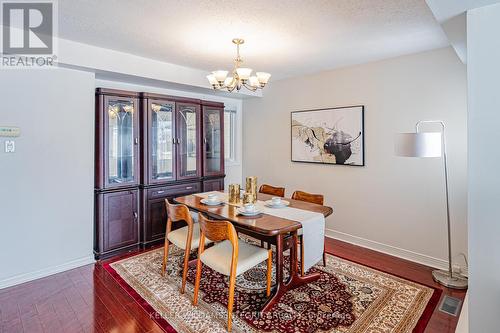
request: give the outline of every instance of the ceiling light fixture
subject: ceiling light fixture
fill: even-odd
[[[211,74],[207,75],[207,79],[215,90],[221,90],[226,89],[231,93],[235,88],[238,92],[243,86],[251,91],[264,88],[268,82],[271,74],[264,72],[257,72],[253,77],[251,74],[253,69],[249,68],[240,67],[243,62],[240,56],[240,45],[244,43],[244,39],[236,38],[231,41],[237,46],[237,56],[234,60],[235,64],[230,77],[228,75],[229,71],[221,70],[213,71]]]

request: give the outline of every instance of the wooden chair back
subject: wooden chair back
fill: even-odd
[[[199,223],[202,236],[206,237],[215,242],[219,242],[225,240],[229,240],[233,244],[233,248],[238,246],[238,237],[235,229],[233,225],[229,221],[211,220],[207,219],[203,214],[199,213]]]
[[[275,196],[284,197],[285,195],[285,188],[283,187],[276,187],[266,184],[262,184],[259,189],[259,193],[262,193],[271,195]]]
[[[295,191],[290,199],[297,200],[316,204],[323,205],[324,201],[324,196],[320,194],[313,194],[302,191]]]
[[[192,227],[193,223],[194,223],[191,216],[190,212],[187,206],[180,204],[173,204],[169,203],[168,199],[165,199],[165,203],[167,212],[168,219],[170,222],[185,221],[189,227]]]
[[[209,220],[199,212],[200,240],[200,244],[198,250],[198,256],[196,276],[193,298],[193,305],[197,305],[198,299],[198,294],[200,283],[202,268],[202,262],[201,258],[204,251],[204,247],[205,237],[206,237],[215,242],[229,240],[233,247],[231,255],[231,264],[229,276],[228,311],[228,316],[227,329],[230,333],[232,326],[232,315],[234,299],[234,293],[236,281],[237,266],[238,260],[238,236],[233,225],[228,221]],[[270,295],[271,283],[272,259],[272,253],[270,249],[269,251],[268,258],[267,265],[268,263],[266,297]]]

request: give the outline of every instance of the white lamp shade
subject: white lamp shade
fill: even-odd
[[[258,79],[260,83],[265,84],[267,84],[271,76],[271,74],[264,72],[257,72],[256,74]]]
[[[207,79],[208,79],[211,85],[217,85],[218,83],[218,82],[214,75],[213,74],[209,74],[208,76],[207,74]]]
[[[260,85],[259,82],[258,78],[255,76],[250,76],[249,81],[250,86],[253,87],[258,87]]]
[[[397,156],[412,157],[441,157],[442,151],[442,141],[440,132],[421,132],[419,133],[402,133],[396,134],[395,143],[395,153]]]
[[[221,83],[224,82],[228,74],[228,71],[222,70],[217,70],[212,73],[217,81]]]
[[[237,68],[236,70],[238,77],[242,80],[248,80],[251,74],[252,70],[253,69],[247,68]]]

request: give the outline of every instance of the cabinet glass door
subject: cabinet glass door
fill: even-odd
[[[138,139],[136,135],[137,125],[136,104],[134,99],[108,98],[106,103],[107,123],[107,142],[106,146],[107,150],[106,169],[107,172],[106,183],[109,187],[116,187],[124,185],[128,185],[136,183],[137,175],[137,149]]]
[[[172,102],[156,102],[154,101],[150,103],[150,128],[151,132],[150,141],[150,177],[152,182],[157,182],[174,179],[174,167],[175,155],[173,141],[173,121],[175,104]]]
[[[198,126],[199,122],[199,108],[197,105],[187,104],[177,104],[177,113],[176,117],[177,129],[177,137],[176,141],[178,154],[177,153],[178,161],[178,179],[197,177],[199,176],[199,160],[198,156],[199,146]]]
[[[222,140],[222,109],[206,107],[204,107],[203,115],[204,135],[203,144],[204,142],[204,167],[205,175],[214,175],[223,173],[223,166],[224,158]]]

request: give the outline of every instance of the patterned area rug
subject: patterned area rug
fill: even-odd
[[[290,291],[267,313],[261,314],[259,310],[266,300],[265,289],[266,267],[264,263],[237,278],[233,322],[233,332],[333,332],[341,333],[354,332],[423,332],[440,296],[440,290],[424,286],[332,255],[327,255],[327,267],[317,265],[310,270],[321,273],[321,278],[317,281]],[[113,276],[166,332],[226,332],[228,282],[227,278],[205,266],[202,275],[198,307],[192,306],[193,288],[196,270],[195,264],[190,266],[185,295],[180,294],[183,251],[171,245],[166,277],[161,277],[162,248],[137,255],[111,263],[104,264],[104,268]]]

